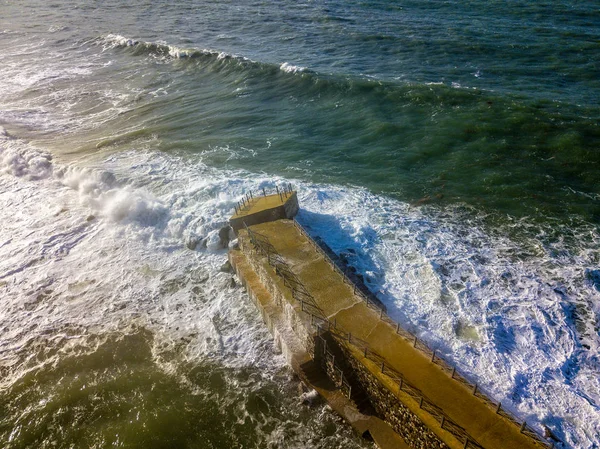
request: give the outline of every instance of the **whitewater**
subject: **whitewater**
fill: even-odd
[[[395,320],[415,334],[505,408],[543,434],[550,432],[563,448],[600,448],[600,237],[594,146],[598,138],[595,70],[583,56],[594,49],[588,12],[554,1],[554,7],[577,18],[568,28],[532,4],[525,17],[537,25],[535,39],[496,1],[460,12],[445,4],[430,10],[410,1],[400,9],[376,2],[372,5],[290,3],[280,10],[244,2],[234,8],[224,3],[194,5],[182,2],[144,7],[108,2],[103,7],[59,2],[54,8],[28,1],[28,17],[19,6],[0,1],[0,193],[0,444],[8,448],[44,447],[152,447],[167,442],[184,447],[356,448],[369,446],[323,404],[302,405],[303,392],[243,288],[224,267],[228,250],[220,245],[219,234],[242,195],[290,182],[299,193],[299,222],[352,265]],[[563,43],[570,58],[560,69],[537,72],[537,64],[558,65],[542,44],[558,47],[550,25],[571,38]],[[514,42],[513,33],[536,42],[528,47]],[[457,17],[471,17],[461,29],[450,26]],[[480,19],[484,14],[497,25],[493,33]]]
[[[3,378],[4,389],[38,365],[22,353],[34,336],[57,332],[56,339],[78,339],[59,330],[74,325],[103,333],[134,325],[151,328],[166,341],[156,345],[174,345],[185,341],[184,358],[216,357],[229,367],[253,364],[270,370],[283,366],[282,356],[264,358],[269,338],[243,291],[218,269],[226,260],[226,250],[219,247],[218,231],[227,221],[234,204],[246,191],[258,191],[288,180],[298,189],[302,209],[298,219],[311,233],[322,238],[335,251],[350,256],[350,262],[387,307],[391,316],[423,339],[516,414],[543,431],[544,425],[576,447],[586,439],[592,444],[599,430],[596,404],[600,398],[597,360],[577,349],[580,343],[597,355],[599,342],[594,329],[586,329],[572,303],[598,304],[594,251],[573,252],[567,247],[546,248],[541,241],[516,242],[502,235],[492,235],[460,206],[444,210],[414,206],[374,195],[363,189],[314,184],[239,171],[226,172],[148,151],[114,155],[92,167],[56,164],[52,156],[4,133],[1,141],[2,205],[1,283],[4,290],[2,364],[10,375]],[[599,244],[599,237],[591,228],[587,237]]]

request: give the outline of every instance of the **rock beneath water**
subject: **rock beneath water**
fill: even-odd
[[[233,271],[233,269],[229,261],[227,261],[220,267],[219,271],[221,272],[228,273],[232,273]]]
[[[233,276],[230,281],[230,286],[231,288],[235,288],[237,285],[237,284]]]
[[[191,250],[195,250],[198,244],[200,243],[200,241],[202,240],[195,236],[191,236],[187,238],[185,242],[186,247]]]
[[[219,241],[221,248],[227,248],[231,239],[230,234],[232,230],[230,226],[225,226],[219,230]]]
[[[320,396],[316,390],[312,390],[302,394],[300,397],[302,404],[307,404],[305,405],[313,406],[317,404],[319,400]]]

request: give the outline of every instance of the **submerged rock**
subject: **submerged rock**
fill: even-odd
[[[319,401],[320,397],[317,391],[316,390],[312,390],[302,394],[300,397],[302,404],[309,405],[307,406],[312,406],[316,405]]]
[[[225,226],[219,230],[219,243],[222,249],[223,248],[227,248],[231,239],[230,234],[232,230],[230,226],[228,225],[226,226]]]
[[[232,273],[233,271],[233,269],[229,261],[227,261],[220,267],[219,271],[221,272],[228,273]]]
[[[195,250],[198,244],[200,243],[201,239],[195,236],[190,236],[186,239],[185,243],[186,247],[191,250]]]

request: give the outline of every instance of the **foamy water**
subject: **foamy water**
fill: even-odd
[[[69,359],[82,367],[71,383],[93,376],[87,372],[90,361],[106,351],[115,351],[117,365],[105,367],[115,372],[87,382],[100,383],[88,391],[110,391],[110,378],[133,362],[126,351],[151,351],[151,359],[143,361],[181,385],[179,395],[201,398],[219,393],[210,386],[194,381],[193,373],[215,364],[229,391],[214,415],[237,416],[240,421],[257,419],[253,396],[280,384],[289,390],[290,373],[251,301],[229,273],[219,270],[226,260],[226,250],[219,245],[218,231],[226,222],[233,203],[252,182],[240,177],[237,181],[215,178],[215,172],[199,164],[182,176],[170,177],[169,170],[182,162],[152,154],[130,154],[107,160],[92,168],[58,164],[51,156],[5,134],[0,144],[1,187],[0,280],[3,302],[0,320],[3,336],[0,342],[0,364],[3,373],[0,389],[9,398],[19,398],[20,385],[39,379],[30,387],[47,399],[28,406],[23,415],[6,403],[5,425],[13,425],[13,431],[5,442],[19,446],[56,401],[69,401],[60,373],[70,369]],[[330,434],[331,425],[340,426],[339,418],[320,405],[313,411],[300,404],[299,392],[293,390],[285,411],[268,413],[251,427],[250,437],[270,447],[319,447],[323,444],[342,444],[358,448],[356,437],[344,425],[339,435]],[[248,368],[257,373],[240,385],[240,374]],[[44,377],[58,375],[57,386],[45,385]],[[141,380],[135,387],[143,394],[145,386]],[[108,444],[98,433],[97,445]],[[156,406],[149,402],[149,413]],[[289,413],[301,413],[293,419]]]
[[[527,224],[514,221],[514,239],[501,232],[491,234],[483,221],[466,208],[458,206],[441,210],[434,207],[418,208],[372,195],[362,190],[315,186],[300,196],[301,204],[309,213],[300,212],[300,218],[315,234],[321,236],[339,254],[344,254],[365,278],[369,286],[388,307],[388,313],[407,328],[422,338],[454,365],[515,414],[543,432],[545,427],[574,447],[593,445],[600,431],[597,404],[600,400],[600,381],[598,377],[600,340],[592,318],[597,315],[600,296],[597,283],[590,275],[597,268],[597,251],[590,248],[590,242],[597,248],[600,240],[593,226],[576,238],[585,239],[585,244],[548,244],[541,228],[537,237],[518,239]]]
[[[0,276],[6,304],[1,315],[4,328],[10,328],[1,342],[2,364],[11,368],[3,383],[5,388],[36,366],[18,350],[37,336],[76,324],[103,334],[135,323],[156,332],[161,350],[184,341],[183,359],[215,358],[227,366],[258,365],[268,373],[285,365],[281,356],[274,356],[269,336],[242,289],[231,282],[232,275],[218,271],[226,259],[226,250],[219,248],[218,231],[226,222],[236,201],[244,192],[291,181],[298,190],[302,209],[298,219],[314,234],[320,236],[339,254],[344,254],[400,323],[417,334],[513,412],[541,431],[546,426],[573,447],[594,443],[600,426],[596,404],[600,398],[600,384],[597,377],[599,338],[584,314],[595,314],[600,295],[589,273],[595,269],[593,246],[547,245],[543,237],[518,240],[520,223],[515,221],[514,239],[503,233],[489,233],[483,219],[464,208],[414,207],[355,188],[347,188],[264,177],[242,171],[228,172],[147,151],[112,156],[91,167],[55,163],[50,155],[5,135],[1,143],[2,220]],[[599,238],[591,228],[587,235],[597,246]],[[187,247],[193,240],[198,245],[192,250]]]
[[[178,2],[143,5],[106,2],[101,5],[25,4],[5,4],[0,19],[0,293],[0,410],[0,442],[16,447],[107,446],[149,447],[137,434],[186,445],[188,435],[218,447],[361,447],[365,444],[324,407],[299,407],[300,393],[252,303],[230,274],[219,270],[227,258],[217,236],[242,194],[290,181],[299,192],[301,222],[353,265],[396,320],[419,336],[508,409],[541,432],[547,427],[568,448],[600,448],[599,334],[600,290],[597,172],[597,81],[589,5],[554,3],[551,11],[533,3],[510,9],[502,2],[438,5],[435,11],[418,1],[396,8],[386,4],[288,4],[278,9],[239,3],[235,8],[216,2],[197,8]],[[221,427],[230,439],[213,440],[203,433]],[[137,404],[137,410],[124,411],[124,404]]]

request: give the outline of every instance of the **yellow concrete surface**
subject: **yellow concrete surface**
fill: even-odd
[[[284,205],[288,199],[293,195],[291,193],[281,195],[276,194],[264,196],[260,195],[250,199],[245,206],[230,218],[234,219],[245,217],[267,210],[276,208]]]
[[[379,319],[379,312],[368,307],[358,296],[354,295],[352,286],[343,282],[342,278],[294,225],[291,220],[280,220],[253,226],[251,228],[267,237],[277,252],[281,255],[314,298],[327,317],[345,331],[368,342],[370,348],[385,359],[386,363],[402,374],[409,383],[420,389],[427,398],[439,407],[454,421],[465,429],[467,433],[486,449],[513,449],[540,448],[533,440],[522,434],[517,426],[499,415],[464,385],[453,379],[438,366],[430,361],[430,357],[413,347],[411,343],[397,334],[394,327]],[[454,437],[439,428],[430,427],[452,447],[460,447]],[[404,403],[413,410],[419,405],[409,400]],[[374,370],[370,361],[364,364]],[[401,393],[391,388],[401,398]]]
[[[231,250],[229,254],[229,260],[249,294],[259,309],[272,334],[277,337],[279,346],[285,351],[289,363],[305,384],[319,392],[331,407],[335,411],[343,417],[361,434],[368,430],[380,449],[411,449],[397,433],[386,423],[374,416],[363,415],[355,409],[355,405],[334,385],[320,369],[316,368],[315,363],[302,346],[286,320],[282,308],[278,306],[272,296],[265,288],[257,274],[250,265],[246,256],[240,250]],[[291,296],[285,295],[288,300],[292,300]],[[281,284],[280,288],[285,289]],[[307,372],[311,373],[310,377]]]

